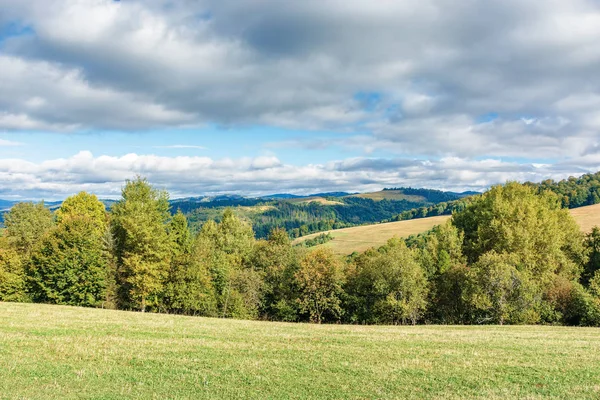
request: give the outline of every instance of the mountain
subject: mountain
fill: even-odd
[[[302,198],[306,196],[293,195],[293,194],[282,193],[284,194],[274,194],[270,195],[260,196],[258,198],[267,200],[286,199],[291,199]]]

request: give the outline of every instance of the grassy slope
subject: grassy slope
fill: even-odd
[[[509,398],[598,398],[600,394],[600,336],[597,329],[533,326],[419,326],[413,327],[328,325],[324,326],[212,319],[42,305],[0,303],[0,399],[33,398],[56,399],[86,398],[109,399],[138,398],[274,398],[443,398],[447,399],[468,398],[504,399]]]
[[[355,197],[366,198],[378,201],[385,199],[390,200],[404,200],[416,202],[424,202],[426,201],[425,197],[421,196],[413,195],[405,195],[402,191],[396,190],[382,190],[382,191],[367,193],[362,193],[349,196],[347,197]]]
[[[307,204],[312,202],[316,202],[322,205],[344,205],[344,203],[340,201],[329,200],[322,197],[310,197],[306,198],[301,198],[299,199],[285,200],[294,204]]]
[[[322,245],[332,248],[337,254],[347,255],[355,251],[364,251],[371,247],[377,247],[382,245],[390,238],[396,236],[405,237],[426,231],[446,221],[450,216],[440,216],[434,217],[371,225],[367,225],[328,231],[334,239]],[[293,243],[299,243],[305,240],[322,234],[324,232],[320,232],[296,239]]]
[[[350,254],[354,251],[363,251],[371,247],[377,247],[383,245],[390,238],[394,236],[406,237],[426,231],[446,221],[450,216],[440,216],[427,218],[381,224],[360,226],[330,231],[334,239],[323,245],[331,248],[338,254],[346,255]],[[589,232],[593,226],[600,226],[600,204],[590,206],[577,208],[570,211],[584,232]],[[320,234],[316,233],[298,239],[294,242],[297,243]]]
[[[584,232],[590,232],[594,226],[600,226],[600,204],[594,205],[572,209],[570,211],[571,214],[576,220]]]

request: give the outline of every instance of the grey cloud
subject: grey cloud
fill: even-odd
[[[35,31],[34,35],[9,38],[2,43],[2,69],[10,72],[10,78],[0,82],[0,127],[9,130],[78,131],[88,129],[139,130],[215,123],[230,126],[257,124],[306,130],[326,129],[342,131],[355,138],[338,140],[335,145],[352,145],[369,138],[368,150],[382,148],[404,154],[471,157],[484,155],[568,158],[578,156],[596,143],[600,122],[597,105],[600,97],[600,4],[590,0],[559,1],[513,0],[468,1],[432,0],[418,2],[348,1],[341,0],[282,2],[277,0],[251,1],[146,1],[0,0],[0,8],[10,11],[0,24],[18,19]],[[378,92],[380,100],[369,110],[354,96],[359,92]],[[481,124],[480,116],[490,113],[500,114],[496,121]],[[534,118],[535,124],[524,124],[522,118]]]

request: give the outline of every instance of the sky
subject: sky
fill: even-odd
[[[83,190],[108,198],[118,197],[125,180],[140,175],[175,197],[231,193],[247,195],[336,191],[372,191],[387,187],[409,186],[459,191],[480,190],[509,180],[530,181],[566,178],[600,170],[600,0],[302,0],[0,0],[0,199],[60,199]]]

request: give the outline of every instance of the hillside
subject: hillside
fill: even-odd
[[[361,326],[293,324],[204,318],[32,304],[0,303],[0,398],[42,398],[46,399],[91,398],[131,399],[136,398],[218,399],[227,398],[288,399],[327,398],[345,399],[372,398],[489,398],[597,398],[600,394],[600,337],[595,328],[574,328],[543,326]]]
[[[347,255],[353,252],[361,252],[366,250],[371,247],[378,247],[384,244],[389,239],[394,236],[405,237],[415,234],[421,233],[431,229],[435,226],[444,223],[451,216],[440,216],[434,217],[378,224],[353,227],[327,231],[332,235],[333,239],[321,246],[331,247],[336,254]],[[322,233],[315,233],[295,240],[293,244],[298,244],[306,240],[320,235]]]
[[[389,239],[394,236],[405,237],[424,232],[446,221],[450,215],[439,216],[378,224],[360,226],[328,231],[334,239],[322,245],[332,248],[336,254],[347,255],[355,251],[361,252],[371,247],[378,247],[384,244]],[[600,226],[600,204],[590,205],[569,210],[584,232],[589,232],[595,226]],[[293,243],[297,244],[320,234],[317,233],[296,239]]]
[[[350,197],[355,197],[371,199],[376,201],[385,200],[405,200],[413,202],[427,202],[426,197],[418,195],[412,195],[406,194],[401,190],[382,190],[382,191],[367,193],[361,193],[349,196]]]
[[[461,194],[428,189],[396,188],[371,193],[353,194],[345,192],[328,192],[302,196],[283,193],[253,198],[236,195],[201,196],[171,199],[169,203],[172,213],[180,211],[186,215],[194,232],[198,231],[203,223],[209,220],[220,220],[225,208],[233,208],[235,213],[252,224],[255,234],[259,238],[265,238],[273,228],[281,227],[287,230],[291,237],[297,237],[330,229],[336,229],[388,220],[401,213],[418,208],[432,206],[440,202],[461,198]],[[6,208],[0,212],[0,225],[3,219],[2,212],[6,212],[15,202],[5,202]],[[62,202],[44,203],[52,209],[58,208]],[[107,208],[113,204],[115,200],[102,200]]]
[[[590,232],[594,226],[600,226],[600,204],[593,205],[576,208],[570,209],[569,211],[576,220],[579,225],[584,232]]]

